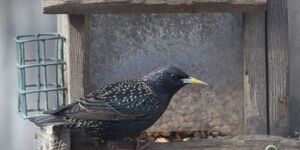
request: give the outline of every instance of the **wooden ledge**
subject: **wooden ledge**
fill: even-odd
[[[49,14],[76,14],[99,13],[107,14],[110,13],[182,13],[187,12],[187,13],[204,11],[211,12],[229,12],[236,11],[240,12],[251,11],[258,11],[265,10],[267,0],[42,0],[44,13]]]
[[[300,141],[294,139],[284,138],[276,136],[260,135],[247,135],[243,136],[239,136],[232,138],[211,139],[193,140],[186,142],[172,142],[163,144],[159,144],[155,143],[148,146],[149,149],[154,150],[180,150],[184,149],[189,150],[196,150],[200,149],[207,150],[215,149],[230,150],[250,150],[254,149],[261,150],[265,150],[267,146],[274,146],[278,149],[283,150],[287,149],[290,150],[298,150],[300,147]],[[274,149],[269,149],[272,150]]]
[[[267,146],[274,146],[278,149],[283,150],[299,150],[300,146],[300,141],[295,139],[289,138],[285,138],[276,136],[260,135],[242,135],[231,138],[227,137],[208,139],[192,139],[188,141],[184,142],[152,143],[149,141],[148,145],[144,150],[196,150],[200,149],[205,150],[219,149],[226,150],[250,150],[254,149],[261,150],[265,150]],[[145,142],[114,141],[110,141],[106,143],[99,142],[100,140],[93,137],[90,137],[84,134],[79,131],[71,131],[61,126],[50,126],[41,128],[37,127],[35,133],[35,148],[38,149],[65,150],[80,150],[101,149],[105,149],[112,150],[112,147],[124,150],[134,150],[137,146],[136,144],[143,146]],[[267,150],[271,150],[271,148]]]

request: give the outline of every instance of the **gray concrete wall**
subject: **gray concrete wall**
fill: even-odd
[[[173,64],[181,68],[193,76],[198,77],[208,82],[211,85],[202,89],[196,86],[188,86],[179,91],[174,97],[168,109],[163,116],[150,130],[153,131],[176,130],[189,130],[210,129],[219,131],[230,134],[237,134],[241,132],[243,113],[243,63],[242,36],[242,14],[218,13],[199,13],[195,14],[155,14],[107,15],[90,15],[89,26],[90,39],[89,42],[89,79],[88,91],[100,87],[122,80],[137,78],[160,66],[168,64]]]

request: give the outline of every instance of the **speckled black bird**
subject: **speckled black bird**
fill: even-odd
[[[48,112],[49,116],[45,116],[32,119],[36,124],[40,126],[52,124],[64,124],[73,129],[83,129],[87,134],[105,139],[120,139],[137,133],[149,127],[156,122],[166,109],[173,95],[186,84],[195,84],[206,85],[206,83],[195,78],[191,77],[179,69],[173,66],[164,66],[166,67],[159,68],[155,70],[143,77],[135,80],[122,81],[96,90],[84,97],[56,111]]]

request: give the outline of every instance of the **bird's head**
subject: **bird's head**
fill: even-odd
[[[166,66],[157,69],[145,76],[156,89],[154,90],[158,90],[161,92],[166,92],[173,95],[174,94],[181,88],[185,85],[189,84],[208,85],[207,83],[195,78],[190,76],[178,68],[173,66]]]

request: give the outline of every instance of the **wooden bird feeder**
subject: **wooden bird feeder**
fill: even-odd
[[[287,87],[288,72],[287,67],[288,39],[287,0],[144,0],[42,0],[44,14],[58,14],[58,32],[65,37],[65,58],[67,62],[66,81],[68,91],[67,95],[68,103],[87,94],[92,90],[121,80],[136,78],[162,65],[171,64],[178,66],[193,76],[199,77],[210,84],[208,87],[202,88],[191,86],[186,87],[177,93],[174,97],[168,109],[162,117],[148,132],[181,131],[193,131],[197,130],[216,131],[227,136],[225,137],[206,139],[192,139],[186,142],[170,142],[166,144],[152,143],[146,149],[158,150],[167,149],[189,150],[200,149],[271,149],[275,147],[279,149],[299,149],[300,142],[295,140],[286,138],[293,129],[289,129],[289,107]],[[46,143],[54,149],[85,149],[100,148],[100,145],[93,145],[90,139],[71,133],[58,127],[41,128],[36,133],[37,148],[45,147]],[[131,149],[128,145],[127,149]]]

